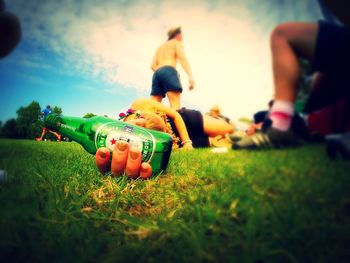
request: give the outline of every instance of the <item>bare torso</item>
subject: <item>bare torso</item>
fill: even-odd
[[[177,64],[177,53],[176,51],[177,45],[180,45],[177,40],[170,40],[161,45],[157,50],[154,59],[155,61],[153,70],[154,68],[155,72],[158,69],[164,66],[171,66],[175,68]]]
[[[191,70],[187,59],[185,55],[183,50],[183,46],[181,40],[176,39],[172,39],[167,41],[158,48],[152,60],[151,68],[155,73],[159,69],[165,66],[170,66],[176,68],[178,60],[188,76],[189,82],[189,89],[192,90],[194,86],[194,82]],[[180,109],[180,92],[167,91],[167,94],[171,108],[176,109]],[[152,97],[153,100],[160,102],[162,101],[162,95],[157,95]]]

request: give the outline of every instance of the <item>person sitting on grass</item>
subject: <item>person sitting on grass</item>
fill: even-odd
[[[145,99],[141,98],[135,100],[126,114],[122,113],[119,115],[122,120],[129,123],[143,127],[165,132],[173,136],[173,148],[181,148],[189,150],[194,148],[205,147],[210,147],[209,137],[215,137],[219,135],[223,135],[233,132],[233,126],[225,121],[220,119],[216,119],[207,115],[203,115],[199,111],[183,108],[177,111],[158,102],[151,99]],[[99,170],[103,173],[110,169],[113,175],[119,175],[125,172],[127,176],[134,178],[139,175],[143,178],[147,178],[147,175],[152,174],[152,169],[148,163],[141,163],[141,152],[139,148],[130,147],[127,142],[118,141],[114,149],[111,163],[110,156],[108,148],[101,148],[96,151],[96,163]]]
[[[61,141],[62,137],[61,135],[55,132],[50,130],[45,127],[43,127],[42,132],[40,137],[34,139],[37,141],[42,141],[46,133],[49,132],[55,136],[56,136],[57,140],[57,141]],[[41,118],[43,118],[44,119],[47,115],[52,113],[52,110],[50,105],[47,105],[45,109],[42,110],[41,114]]]
[[[221,119],[227,122],[227,123],[231,123],[230,119],[227,117],[223,115],[222,114],[221,109],[218,105],[214,105],[207,114],[208,115],[212,117],[217,119]]]
[[[300,78],[300,68],[298,62],[298,58],[303,58],[313,62],[313,68],[316,73],[325,75],[332,80],[321,95],[318,93],[317,99],[313,99],[313,103],[318,102],[318,107],[322,103],[331,103],[340,98],[350,96],[349,82],[350,40],[350,2],[343,0],[320,0],[321,7],[325,7],[324,4],[337,16],[341,24],[337,24],[321,21],[318,23],[304,23],[294,22],[281,24],[276,27],[272,33],[271,38],[275,94],[274,103],[270,111],[269,116],[271,122],[271,126],[261,132],[257,133],[252,136],[243,139],[233,145],[233,149],[243,149],[292,146],[297,144],[297,137],[291,127],[292,120],[294,115],[294,106],[298,89],[298,82]],[[311,94],[311,97],[316,97]]]
[[[270,111],[273,105],[274,101],[272,99],[268,104],[269,109],[256,112],[253,116],[253,122],[248,128],[246,132],[246,136],[251,136],[258,132],[265,130],[272,125],[271,121],[269,117]],[[305,121],[301,116],[299,113],[295,113],[292,119],[291,124],[291,128],[296,135],[304,139],[309,139],[309,133],[307,125]]]
[[[142,98],[134,101],[131,106],[131,111],[122,117],[125,122],[133,123],[140,126],[165,132],[170,134],[173,138],[175,148],[193,148],[209,147],[210,145],[209,137],[215,137],[219,135],[224,135],[233,131],[233,126],[222,119],[217,119],[203,114],[196,110],[192,110],[183,108],[177,111],[158,102],[151,99],[142,99]]]
[[[218,147],[225,147],[229,148],[232,147],[232,141],[230,138],[230,137],[227,138],[227,136],[232,136],[234,134],[226,134],[225,136],[221,135],[215,136],[217,137],[212,137],[210,138],[210,142],[211,146]],[[215,106],[211,107],[209,112],[207,113],[206,114],[211,117],[217,119],[225,121],[233,127],[234,127],[233,122],[227,117],[223,115],[222,116],[221,108],[217,105],[213,105]]]

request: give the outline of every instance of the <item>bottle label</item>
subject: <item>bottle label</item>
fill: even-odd
[[[119,125],[115,122],[110,122],[102,125],[97,131],[95,137],[95,141],[96,149],[103,147],[107,147],[112,152],[118,140],[123,140],[128,142],[131,147],[139,147],[141,151],[142,155],[142,162],[151,162],[154,153],[156,145],[154,136],[146,130],[135,126],[124,124],[126,125]]]

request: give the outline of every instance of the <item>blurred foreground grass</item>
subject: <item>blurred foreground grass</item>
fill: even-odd
[[[8,180],[0,184],[0,262],[167,262],[171,261],[202,262],[350,262],[350,161],[328,160],[322,145],[310,145],[295,149],[251,152],[245,151],[214,154],[208,149],[173,153],[167,172],[147,181],[135,180],[100,175],[95,167],[93,156],[88,154],[77,143],[70,143],[0,140],[0,168],[9,172]]]

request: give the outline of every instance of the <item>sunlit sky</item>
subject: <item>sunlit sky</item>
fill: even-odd
[[[166,32],[170,27],[181,25],[183,29],[184,45],[196,82],[195,90],[189,92],[187,76],[178,65],[184,89],[182,96],[182,106],[207,112],[214,104],[220,105],[224,114],[234,119],[251,116],[255,111],[266,108],[267,103],[273,95],[271,60],[269,45],[269,34],[278,23],[289,21],[315,21],[321,18],[320,11],[316,0],[301,0],[297,1],[281,0],[180,1],[99,0],[48,0],[44,1],[26,0],[6,1],[8,10],[17,14],[21,19],[23,30],[23,39],[17,48],[11,55],[0,61],[0,122],[16,116],[16,110],[34,100],[39,102],[42,107],[48,104],[62,107],[64,115],[81,116],[88,112],[116,117],[121,109],[126,109],[136,97],[149,97],[152,75],[150,64],[156,48],[166,40]]]

